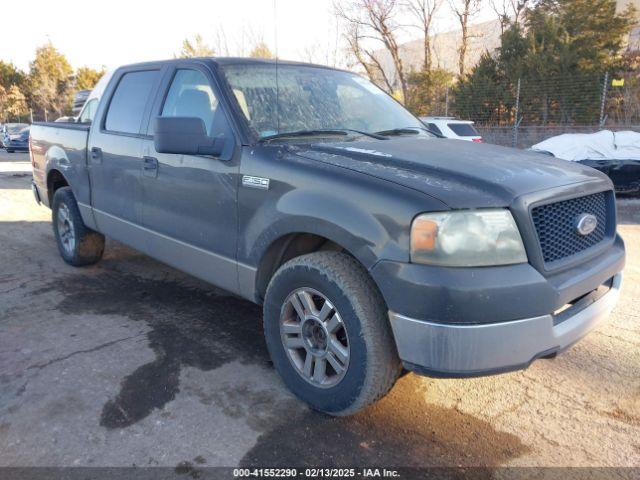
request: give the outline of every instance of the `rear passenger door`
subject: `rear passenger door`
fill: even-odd
[[[124,69],[115,76],[100,105],[89,139],[88,163],[91,187],[91,200],[98,229],[102,232],[137,248],[144,249],[144,241],[134,227],[141,223],[142,201],[141,173],[142,169],[142,125],[147,116],[161,78],[161,68]]]
[[[237,190],[239,163],[234,153],[236,149],[235,138],[225,111],[219,100],[212,75],[204,66],[186,61],[168,71],[151,113],[147,130],[148,135],[143,144],[143,200],[142,217],[144,227],[150,232],[149,253],[159,259],[228,290],[237,291],[236,243],[237,239]],[[153,136],[154,121],[157,116],[172,117],[196,117],[202,119],[211,137],[224,139],[224,152],[218,157],[207,155],[188,155],[159,153],[155,150]]]

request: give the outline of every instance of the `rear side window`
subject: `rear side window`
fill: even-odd
[[[478,132],[472,124],[460,123],[448,123],[447,125],[456,135],[461,136],[480,136]]]
[[[437,134],[442,135],[442,133],[438,126],[436,124],[432,123],[428,123],[428,129]]]
[[[116,132],[138,134],[140,129],[148,99],[152,92],[155,82],[159,75],[159,71],[154,70],[150,71],[145,71],[126,73],[120,80],[111,100],[107,114],[105,124],[106,130]]]

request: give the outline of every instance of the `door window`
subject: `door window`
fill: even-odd
[[[150,70],[146,71],[133,72],[124,74],[120,80],[111,100],[107,114],[105,123],[105,127],[108,131],[124,133],[135,134],[139,133],[144,114],[145,108],[159,74],[158,70]]]
[[[221,124],[226,122],[218,101],[205,75],[201,71],[186,69],[179,69],[175,74],[162,109],[161,116],[166,117],[194,117],[202,119],[208,134],[212,136],[218,136],[224,128]]]

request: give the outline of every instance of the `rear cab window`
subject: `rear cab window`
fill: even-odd
[[[98,98],[93,98],[89,102],[85,104],[79,117],[79,123],[87,124],[91,124],[95,116],[97,110],[98,104]]]
[[[472,124],[462,123],[448,123],[447,125],[456,135],[466,137],[476,137],[480,136],[479,132],[476,130]]]
[[[139,134],[149,97],[155,92],[155,86],[160,74],[160,70],[146,70],[126,73],[120,79],[110,102],[105,120],[105,130],[116,133],[133,134]]]

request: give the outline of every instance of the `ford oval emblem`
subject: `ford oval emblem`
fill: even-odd
[[[588,235],[593,232],[596,228],[598,223],[597,217],[591,214],[583,213],[578,217],[576,225],[576,230],[578,234],[584,236]]]

